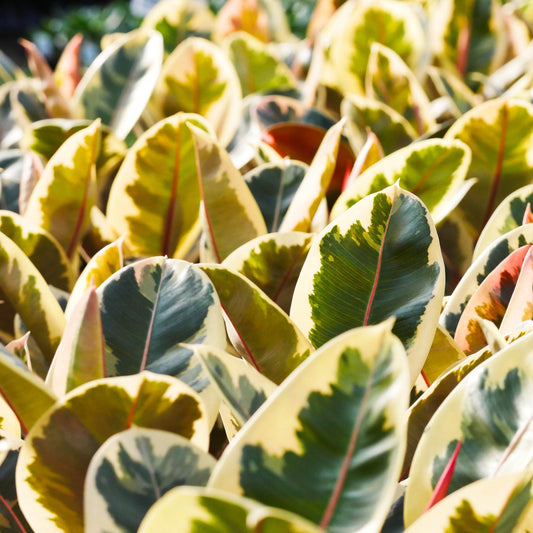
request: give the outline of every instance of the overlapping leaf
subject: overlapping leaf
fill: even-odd
[[[417,197],[395,185],[362,199],[323,230],[313,242],[296,285],[290,315],[316,348],[341,333],[354,327],[375,324],[393,316],[396,320],[393,330],[402,341],[409,355],[411,376],[413,383],[421,369],[433,339],[444,291],[444,269],[435,229],[427,210]]]
[[[208,442],[208,425],[204,407],[198,395],[189,387],[175,378],[144,372],[134,376],[111,378],[95,381],[77,389],[63,398],[36,423],[28,435],[19,456],[16,475],[17,490],[21,509],[35,531],[62,531],[70,533],[83,532],[84,509],[83,504],[85,476],[91,459],[98,449],[109,437],[134,425],[173,432],[183,436],[205,450]],[[99,412],[101,416],[95,417],[94,412]]]
[[[349,331],[320,348],[287,379],[232,441],[217,464],[208,485],[244,495],[266,505],[280,507],[305,517],[328,531],[353,531],[365,526],[379,531],[391,502],[403,455],[405,428],[403,421],[409,388],[405,352],[400,342],[390,333],[391,321],[385,324]]]
[[[90,511],[84,515],[84,529],[86,533],[106,531],[121,533],[127,532],[136,533],[144,516],[151,506],[173,488],[184,485],[193,486],[204,486],[208,480],[215,462],[214,458],[206,452],[179,435],[166,431],[142,428],[131,428],[112,436],[100,447],[91,460],[85,481],[84,494],[84,508]],[[90,512],[96,508],[101,512]]]

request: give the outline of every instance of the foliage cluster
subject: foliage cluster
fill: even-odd
[[[531,12],[523,3],[480,0],[349,0],[340,7],[319,1],[303,41],[292,34],[280,1],[229,0],[216,16],[204,5],[191,0],[162,0],[132,32],[104,36],[98,57],[84,70],[80,65],[80,36],[71,39],[53,70],[33,43],[25,41],[29,75],[0,56],[0,532],[234,532],[532,531],[533,348],[533,134]]]

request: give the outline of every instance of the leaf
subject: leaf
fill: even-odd
[[[126,266],[108,278],[97,290],[99,298],[105,347],[105,365],[107,376],[135,374],[147,370],[180,378],[200,394],[207,405],[211,423],[215,421],[219,400],[200,364],[187,344],[203,343],[226,348],[226,335],[219,300],[215,288],[207,276],[197,266],[181,260],[152,257]]]
[[[469,300],[486,277],[507,257],[513,252],[522,246],[533,244],[533,224],[529,224],[510,231],[495,241],[479,255],[464,275],[447,301],[441,314],[439,321],[451,335],[455,335],[458,322],[463,311]]]
[[[251,282],[242,275],[220,265],[203,264],[199,267],[209,276],[217,291],[225,317],[229,337],[237,351],[256,369],[278,385],[312,352],[312,346],[287,315]],[[276,331],[276,336],[271,335],[269,331]],[[269,330],[264,330],[267,323]]]
[[[405,502],[405,519],[407,525],[413,522],[422,512],[445,465],[448,461],[459,440],[463,442],[449,489],[452,492],[479,479],[516,472],[523,472],[533,459],[530,446],[533,412],[529,399],[533,382],[531,353],[529,349],[530,335],[525,335],[517,340],[469,373],[440,406],[427,426],[414,455]]]
[[[235,250],[222,262],[223,266],[227,267],[244,275],[265,293],[272,301],[278,305],[287,313],[289,312],[295,286],[310,247],[313,236],[307,233],[299,232],[285,232],[281,233],[272,233],[252,239]]]
[[[355,531],[363,526],[378,531],[391,504],[403,456],[405,428],[402,422],[407,405],[408,375],[404,348],[392,334],[390,321],[380,325],[352,330],[341,335],[319,349],[290,376],[269,398],[260,410],[237,435],[217,463],[208,486],[223,489],[252,498],[266,505],[277,506],[298,514],[331,531]]]
[[[242,96],[238,76],[228,57],[213,43],[198,37],[191,37],[177,46],[164,63],[160,78],[154,91],[153,102],[155,107],[164,118],[180,111],[202,115],[209,121],[217,135],[221,145],[227,146],[237,130]]]
[[[361,150],[367,138],[369,129],[378,139],[385,154],[390,154],[412,142],[417,137],[416,132],[405,118],[385,104],[372,99],[352,94],[348,94],[341,103],[341,115],[347,119],[346,126],[346,133],[352,145],[357,151]]]
[[[457,324],[454,339],[460,348],[468,355],[484,347],[487,343],[478,322],[478,317],[491,321],[499,327],[505,314],[509,303],[514,291],[520,274],[524,267],[531,269],[531,260],[526,261],[531,245],[526,245],[513,252],[506,258],[483,280],[466,305]],[[532,314],[527,312],[528,305],[526,301],[523,311],[527,316]],[[529,306],[533,305],[532,301]]]
[[[372,43],[376,42],[386,46],[396,52],[409,67],[417,71],[422,61],[424,37],[423,30],[412,6],[408,4],[386,0],[378,0],[372,2],[350,3],[337,11],[325,30],[330,39],[326,59],[327,65],[334,73],[335,85],[345,94],[361,94]]]
[[[171,490],[149,510],[139,529],[139,533],[171,533],[178,530],[184,533],[199,533],[207,531],[211,533],[254,533],[260,531],[264,533],[319,533],[323,531],[297,515],[278,509],[261,506],[255,501],[222,491],[197,487],[180,487]]]
[[[80,54],[83,37],[78,33],[71,38],[63,50],[54,70],[54,80],[60,92],[64,98],[69,99],[73,96],[76,88],[81,79],[81,61]]]
[[[29,433],[21,450],[17,467],[17,489],[21,509],[32,527],[38,531],[62,531],[70,533],[83,532],[83,512],[84,481],[90,461],[101,445],[114,434],[136,426],[170,431],[183,436],[205,450],[208,440],[208,428],[205,410],[199,397],[191,388],[175,378],[144,372],[134,376],[107,378],[91,382],[69,393],[42,416]]]
[[[102,322],[95,288],[94,284],[77,302],[66,324],[64,333],[53,360],[46,381],[55,394],[60,397],[77,387],[89,381],[105,377],[105,355]]]
[[[136,532],[144,516],[151,506],[173,488],[181,485],[196,486],[205,486],[215,463],[215,459],[183,437],[166,431],[142,428],[131,428],[116,434],[111,437],[100,447],[91,460],[85,481],[84,494],[84,509],[98,509],[99,513],[89,512],[85,513],[84,527],[85,533],[105,531],[112,532]]]
[[[142,135],[130,149],[112,184],[107,205],[107,216],[112,226],[120,236],[126,234],[126,240],[133,253],[143,256],[165,255],[184,259],[194,246],[200,232],[199,220],[200,190],[198,182],[198,170],[194,156],[193,136],[186,124],[192,124],[207,131],[211,131],[206,121],[200,117],[192,114],[179,113],[159,122]]]
[[[284,217],[279,229],[281,232],[292,231],[309,231],[311,222],[321,201],[326,195],[335,167],[344,121],[342,120],[329,129],[319,147],[308,170],[297,191]]]
[[[125,35],[103,50],[90,66],[77,86],[73,98],[73,105],[79,116],[93,120],[99,118],[114,131],[119,139],[125,139],[139,118],[150,98],[160,72],[163,59],[163,39],[158,32],[147,30],[138,30]]]
[[[276,385],[267,378],[241,359],[233,356],[217,348],[203,345],[194,346],[195,354],[199,357],[213,382],[228,406],[237,423],[242,427],[265,401],[276,390]]]
[[[392,331],[402,340],[409,356],[411,379],[413,384],[426,358],[433,339],[444,291],[444,269],[436,232],[428,212],[418,198],[394,185],[361,200],[329,225],[315,238],[296,284],[290,316],[317,348],[340,333],[354,327],[375,324],[393,316],[397,319]]]
[[[49,161],[29,200],[25,218],[49,232],[58,240],[69,258],[73,257],[88,225],[91,207],[96,203],[96,170],[95,165],[100,149],[100,122],[97,120],[89,126],[69,137]]]
[[[0,346],[0,396],[4,398],[19,420],[23,432],[27,433],[45,412],[49,408],[55,403],[56,397],[49,388],[45,386],[44,382],[28,369],[23,363],[4,348]]]
[[[296,87],[296,79],[287,65],[273,54],[271,50],[260,40],[245,31],[239,31],[231,34],[223,40],[222,47],[228,55],[235,68],[239,78],[243,96],[254,93],[286,89],[292,89]]]
[[[272,232],[278,231],[281,223],[306,173],[308,166],[299,161],[285,159],[279,163],[264,163],[245,173],[244,178],[261,211],[267,227],[267,231]]]
[[[26,326],[32,334],[49,363],[50,362],[62,335],[65,322],[64,314],[56,299],[44,279],[34,265],[16,244],[0,231],[0,289],[14,310],[19,313]]]
[[[214,26],[215,17],[211,10],[205,5],[192,2],[184,2],[180,0],[162,0],[153,5],[150,10],[145,16],[141,24],[141,28],[151,29],[159,31],[163,37],[165,53],[171,54],[178,44],[188,38],[194,36],[209,38]]]
[[[355,180],[351,186],[346,188],[332,208],[331,219],[335,218],[366,195],[379,191],[399,181],[400,187],[417,195],[430,212],[435,223],[442,221],[458,204],[475,182],[471,180],[465,181],[471,159],[470,149],[461,141],[446,141],[439,139],[428,139],[413,144],[397,151],[372,165]]]
[[[424,514],[407,529],[405,533],[423,533],[430,530],[446,531],[448,533],[461,533],[468,531],[503,533],[510,531],[527,531],[531,526],[532,522],[529,515],[531,496],[531,480],[527,481],[529,474],[513,474],[505,476],[499,476],[494,479],[483,479],[473,483],[457,491],[449,496],[440,504],[430,511]],[[527,521],[522,520],[527,515]]]
[[[461,140],[469,146],[472,152],[472,160],[467,177],[474,177],[478,180],[462,201],[461,205],[468,221],[480,232],[489,219],[497,205],[515,189],[530,183],[531,165],[529,161],[529,148],[533,133],[533,105],[521,100],[505,99],[497,99],[480,104],[457,120],[447,132],[445,138]]]
[[[512,230],[525,224],[524,218],[528,204],[533,204],[533,185],[525,185],[510,194],[504,199],[500,203],[491,216],[481,233],[475,247],[473,255],[473,260],[477,259],[484,249],[497,239]]]
[[[412,71],[396,52],[374,41],[371,45],[365,80],[365,93],[367,97],[376,99],[386,104],[408,120],[412,127],[420,135],[436,126],[435,121],[431,115],[429,99]]]
[[[242,177],[231,161],[227,152],[215,141],[203,132],[191,124],[187,126],[192,133],[202,204],[200,210],[204,220],[204,233],[209,253],[217,262],[221,262],[230,252],[252,239],[267,232],[264,220],[257,204]]]
[[[97,288],[114,273],[121,269],[124,265],[124,257],[126,252],[123,238],[122,237],[103,248],[91,258],[79,276],[71,293],[65,311],[65,315],[68,320],[75,305],[83,295],[93,284]]]

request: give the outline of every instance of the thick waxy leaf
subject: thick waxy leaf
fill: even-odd
[[[326,58],[329,68],[333,71],[336,85],[344,94],[355,93],[362,93],[367,65],[372,43],[381,43],[399,54],[408,66],[416,71],[420,65],[425,39],[421,25],[410,4],[388,0],[377,0],[370,2],[349,2],[338,11],[329,23],[326,33],[330,40]]]
[[[513,192],[502,201],[495,210],[485,226],[476,244],[473,256],[473,260],[477,259],[484,249],[497,239],[506,233],[524,224],[533,222],[533,221],[526,213],[528,204],[533,207],[533,185],[526,185]]]
[[[100,531],[123,533],[127,532],[136,533],[144,516],[151,506],[172,488],[184,485],[193,486],[204,486],[208,480],[216,460],[212,456],[183,437],[170,432],[153,429],[139,428],[131,428],[109,438],[98,450],[91,460],[85,481],[84,496],[84,508],[89,511],[84,516],[85,533],[95,533]]]
[[[244,179],[251,191],[263,215],[268,231],[273,232],[277,231],[308,169],[307,165],[299,161],[285,159],[279,163],[266,163],[258,166],[244,175]]]
[[[473,180],[465,181],[471,159],[470,148],[460,141],[430,139],[418,142],[410,146],[397,151],[374,164],[359,176],[350,187],[346,188],[333,207],[331,214],[332,220],[366,195],[376,192],[399,181],[400,186],[418,196],[427,207],[435,223],[440,222],[461,200],[473,184]]]
[[[112,185],[107,206],[107,216],[113,228],[121,235],[125,234],[132,253],[146,256],[161,255],[184,258],[194,245],[200,234],[199,217],[200,191],[192,137],[193,135],[186,125],[191,124],[210,132],[208,124],[202,117],[191,114],[179,113],[158,123],[141,136],[129,151]]]
[[[424,378],[429,385],[435,381],[440,376],[453,365],[465,358],[465,353],[460,349],[447,331],[439,324],[437,327],[433,341],[422,371],[423,371]]]
[[[201,268],[210,278],[217,290],[227,323],[228,334],[235,348],[251,365],[269,379],[278,384],[286,378],[313,350],[311,345],[281,308],[274,303],[257,287],[244,276],[220,265],[201,264]],[[270,331],[276,331],[276,335],[271,335]]]
[[[446,399],[432,418],[421,438],[413,459],[405,502],[405,514],[406,524],[410,524],[422,513],[445,466],[448,462],[459,440],[462,444],[450,485],[449,493],[481,478],[523,471],[532,463],[531,447],[533,410],[530,400],[533,386],[533,360],[530,348],[531,335],[527,335],[514,342],[469,373]]]
[[[11,306],[21,317],[24,323],[38,344],[46,358],[50,363],[61,337],[65,322],[65,317],[60,306],[45,280],[33,264],[17,245],[0,231],[0,289]]]
[[[375,41],[371,46],[370,56],[368,62],[365,81],[365,92],[367,96],[383,102],[406,118],[414,129],[421,135],[435,126],[435,122],[430,113],[429,100],[422,87],[414,74],[397,53]]]
[[[291,71],[285,63],[273,55],[266,45],[249,33],[243,31],[239,31],[228,36],[222,45],[228,54],[238,74],[243,95],[259,92],[295,88],[296,81]]]
[[[287,509],[307,518],[331,532],[356,531],[364,525],[378,531],[391,503],[403,456],[405,433],[404,419],[409,386],[405,352],[400,342],[391,332],[390,321],[381,325],[351,330],[324,345],[296,370],[269,398],[257,413],[235,437],[218,462],[209,483],[210,487],[220,488],[253,498],[262,503]]]
[[[153,103],[163,116],[169,116],[180,111],[201,114],[211,123],[222,145],[227,146],[236,132],[240,115],[241,91],[239,79],[235,70],[229,59],[220,48],[208,41],[198,37],[192,37],[181,43],[166,60],[154,93]]]
[[[249,241],[234,251],[224,260],[223,265],[244,275],[264,292],[287,313],[289,312],[295,285],[300,275],[300,271],[307,256],[313,236],[307,233],[297,232],[285,232],[268,234]]]
[[[226,336],[219,299],[214,286],[206,275],[195,265],[179,260],[155,257],[139,261],[123,268],[112,276],[98,288],[106,357],[105,368],[108,376],[134,374],[146,369],[156,372],[178,377],[202,395],[207,405],[211,421],[215,421],[219,400],[199,362],[190,347],[182,345],[203,343],[226,348]]]
[[[411,377],[413,384],[422,366],[433,339],[444,291],[444,268],[435,228],[426,208],[416,196],[394,185],[364,198],[340,216],[321,232],[313,242],[295,288],[290,316],[316,347],[353,327],[379,323],[389,317],[397,317],[393,331],[402,340],[409,356]]]
[[[4,398],[18,418],[23,432],[29,431],[45,411],[55,403],[56,398],[49,388],[45,386],[44,382],[33,373],[17,358],[0,345],[0,395]]]
[[[203,405],[198,395],[189,387],[175,378],[144,372],[134,376],[108,378],[92,382],[73,391],[62,399],[33,426],[20,453],[16,476],[17,489],[20,505],[31,526],[37,531],[62,531],[70,533],[83,532],[84,513],[83,509],[84,481],[91,458],[105,441],[114,434],[134,426],[138,426],[174,432],[187,438],[206,450],[208,439],[208,425]],[[95,418],[94,412],[101,414]]]
[[[67,99],[72,97],[78,84],[81,79],[81,45],[84,37],[78,33],[72,37],[63,50],[60,56],[54,71],[54,80],[62,96]]]
[[[200,210],[204,220],[204,237],[208,251],[209,258],[216,262],[221,262],[231,252],[246,242],[268,232],[260,210],[245,182],[238,170],[234,166],[227,152],[215,141],[204,132],[192,125],[187,125],[192,134],[202,202]]]
[[[103,123],[111,127],[119,139],[125,139],[139,118],[151,95],[160,72],[163,59],[163,40],[159,32],[146,30],[138,30],[122,37],[106,48],[92,63],[77,86],[74,96],[74,105],[79,115],[85,118],[92,119],[100,118]]]
[[[215,17],[210,9],[205,4],[184,0],[162,0],[152,5],[152,9],[146,14],[140,27],[159,31],[163,37],[165,53],[168,54],[172,53],[176,46],[188,37],[199,36],[206,38],[210,36],[214,26]]]
[[[259,531],[263,533],[319,533],[323,530],[299,516],[279,509],[259,505],[256,501],[219,490],[196,487],[180,487],[170,491],[149,510],[139,529],[138,533],[192,533],[202,533],[208,531],[212,533],[255,533]]]
[[[199,345],[194,350],[196,355],[200,358],[213,382],[218,389],[229,408],[237,423],[242,427],[246,422],[264,402],[276,388],[275,384],[244,361],[227,353],[222,350],[211,347]]]
[[[79,300],[74,307],[65,327],[64,333],[53,360],[47,378],[47,383],[56,395],[60,397],[76,387],[89,381],[105,377],[105,354],[102,324],[97,294],[93,285]]]
[[[389,154],[411,143],[417,137],[416,132],[405,118],[393,109],[379,101],[356,95],[350,94],[343,99],[341,106],[342,116],[347,118],[346,128],[348,137],[357,151],[361,150],[367,138],[367,129],[377,136],[385,154]]]
[[[62,248],[53,236],[38,226],[34,225],[23,217],[11,211],[3,210],[0,213],[0,231],[9,238],[21,249],[37,268],[49,285],[68,291],[73,285],[73,274],[68,260]]]
[[[533,264],[531,260],[530,245],[526,245],[513,252],[498,265],[483,281],[469,300],[462,313],[455,332],[454,339],[460,348],[467,354],[474,353],[488,344],[479,323],[479,318],[489,320],[499,327],[505,315],[511,299],[516,289],[520,290],[517,285],[519,278],[523,276],[531,282]],[[526,286],[521,289],[526,293],[518,296],[526,296],[525,302],[515,302],[515,308],[513,313],[519,313],[525,320],[533,318],[531,311],[533,307],[533,299],[531,299],[531,289]],[[511,318],[508,318],[507,325],[508,330],[512,329]],[[515,318],[514,325],[518,325],[522,320]]]
[[[65,311],[65,315],[68,319],[75,305],[82,296],[93,284],[97,288],[114,273],[121,269],[124,265],[124,256],[126,252],[123,238],[121,238],[103,248],[91,258],[78,278],[70,295]]]
[[[530,160],[529,148],[533,138],[533,105],[522,100],[498,99],[483,103],[465,114],[455,122],[447,133],[445,138],[456,138],[466,143],[472,151],[472,160],[467,177],[474,177],[478,180],[463,200],[461,206],[467,219],[479,232],[488,220],[499,203],[514,190],[529,183],[533,166]]]
[[[97,191],[95,163],[100,150],[100,123],[97,119],[92,125],[74,134],[65,141],[47,164],[29,200],[25,218],[47,230],[57,239],[70,258],[74,255],[88,225],[91,207],[95,204]]]
[[[405,533],[425,533],[429,531],[445,531],[449,533],[462,533],[469,531],[503,533],[514,531],[528,531],[533,525],[531,518],[530,505],[532,495],[530,475],[516,474],[511,474],[507,476],[499,476],[495,479],[484,479],[471,484],[457,491],[449,496],[439,505],[424,514],[407,529]]]
[[[344,125],[344,119],[330,128],[322,141],[318,150],[285,215],[280,227],[280,231],[309,231],[311,223],[320,203],[326,195],[335,167],[342,132]]]
[[[457,325],[463,311],[469,300],[487,276],[514,251],[523,246],[533,244],[533,224],[528,224],[510,231],[495,241],[481,253],[461,279],[454,291],[447,301],[438,323],[444,326],[451,335],[455,335]]]

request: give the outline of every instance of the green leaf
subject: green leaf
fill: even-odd
[[[134,376],[107,378],[89,383],[72,391],[46,412],[32,428],[21,450],[17,467],[16,483],[20,505],[31,526],[37,531],[62,531],[70,533],[83,533],[83,514],[84,482],[91,458],[108,438],[133,426],[138,426],[174,432],[187,438],[205,450],[208,442],[208,425],[204,407],[198,395],[189,387],[175,378],[144,372]]]
[[[195,126],[188,124],[193,138],[202,204],[200,210],[203,217],[204,236],[207,252],[201,247],[200,256],[202,261],[206,260],[205,254],[215,262],[220,262],[236,248],[254,238],[267,232],[266,226],[259,208],[239,171],[234,166],[228,154],[221,145]]]
[[[394,316],[396,320],[393,331],[402,340],[409,356],[411,379],[413,384],[426,358],[433,339],[444,291],[444,269],[435,229],[428,211],[416,196],[394,185],[364,198],[335,220],[318,235],[312,245],[295,288],[290,316],[317,348],[340,333],[354,327],[375,324]]]
[[[241,274],[219,265],[201,264],[200,268],[209,276],[217,291],[226,320],[229,337],[237,351],[256,369],[277,384],[281,383],[314,349],[288,316],[257,287]],[[271,335],[270,331],[276,331],[276,335]],[[268,329],[264,330],[267,323]]]
[[[298,514],[332,532],[354,531],[364,527],[379,531],[391,504],[400,470],[405,441],[403,418],[407,407],[409,386],[405,352],[400,342],[391,332],[391,321],[383,324],[349,331],[320,348],[284,382],[233,440],[216,465],[208,486],[223,489],[252,498],[266,505],[277,506]]]
[[[529,400],[533,386],[533,362],[530,349],[531,333],[520,338],[493,356],[467,375],[444,401],[433,416],[421,438],[413,459],[405,502],[405,524],[411,524],[422,512],[444,467],[459,440],[463,442],[449,490],[452,492],[478,479],[523,471],[530,465],[533,458],[530,445],[533,415],[533,409]]]
[[[457,491],[449,496],[440,504],[424,514],[407,529],[405,533],[423,533],[429,531],[443,531],[447,533],[463,533],[469,531],[481,533],[506,533],[512,531],[529,531],[533,523],[530,517],[531,485],[530,474],[512,474],[505,476],[499,476],[494,479],[484,479],[471,484]],[[526,521],[522,519],[527,516]]]
[[[289,312],[295,286],[310,247],[313,235],[301,232],[285,232],[281,233],[272,233],[252,239],[235,250],[223,261],[223,265],[244,275],[265,293],[272,301],[280,306],[285,312]]]
[[[465,181],[471,159],[470,148],[460,141],[430,139],[417,142],[397,151],[372,165],[355,180],[352,185],[346,188],[333,207],[331,214],[332,220],[365,196],[378,191],[399,181],[400,187],[417,195],[427,207],[435,223],[439,223],[455,208],[474,183],[474,180]]]
[[[321,143],[306,174],[292,200],[280,226],[279,230],[283,232],[290,231],[309,231],[311,223],[320,203],[325,197],[335,170],[337,156],[339,149],[342,131],[344,127],[344,120],[342,120],[329,129]]]
[[[60,397],[75,388],[89,381],[105,377],[105,356],[102,323],[96,292],[94,284],[77,302],[66,324],[64,333],[53,360],[46,380],[51,389]]]
[[[533,185],[526,185],[509,194],[498,206],[495,210],[485,226],[476,244],[473,255],[473,260],[477,259],[484,249],[488,247],[493,242],[506,233],[531,221],[525,220],[527,205],[533,206]]]
[[[281,90],[292,89],[296,87],[296,79],[287,65],[272,53],[266,44],[245,31],[239,31],[231,34],[222,42],[222,46],[232,62],[238,74],[243,96],[254,93]]]
[[[55,403],[56,397],[48,387],[17,358],[0,345],[0,394],[7,402],[17,417],[24,433],[30,430],[46,410]]]
[[[79,115],[89,119],[99,118],[114,131],[119,139],[125,139],[139,118],[151,95],[160,72],[163,59],[163,40],[159,32],[147,30],[138,30],[121,37],[107,48],[93,61],[76,88],[73,105]]]
[[[65,323],[65,319],[62,309],[42,276],[33,264],[17,245],[4,234],[0,232],[0,289],[14,310],[18,313],[38,344],[46,359],[50,362],[62,335]]]
[[[252,500],[219,490],[196,487],[179,487],[170,491],[149,510],[139,529],[138,533],[173,533],[179,530],[182,533],[250,533],[260,532],[265,533],[319,533],[323,530],[297,515],[278,509],[263,506]]]
[[[210,122],[222,146],[227,146],[236,132],[239,120],[242,95],[238,76],[229,59],[220,48],[207,40],[197,37],[192,37],[178,45],[165,62],[154,92],[153,102],[155,107],[164,118],[180,111],[200,114]]]
[[[123,268],[106,280],[97,290],[99,297],[106,356],[105,367],[107,376],[134,374],[146,370],[178,377],[199,393],[207,404],[211,422],[215,421],[219,400],[192,349],[184,344],[196,344],[203,343],[226,348],[226,336],[219,299],[214,286],[206,275],[197,266],[181,260],[154,257],[136,262]]]
[[[436,126],[435,119],[431,116],[429,100],[415,75],[396,52],[374,41],[371,46],[365,81],[365,92],[366,96],[380,101],[392,108],[409,121],[414,130],[420,135]]]
[[[273,232],[277,231],[306,173],[308,166],[299,161],[284,160],[279,163],[265,163],[254,168],[244,175],[244,179],[262,212],[268,231]]]
[[[245,424],[276,388],[275,384],[241,359],[231,355],[217,348],[203,345],[194,347],[195,353],[202,362],[210,377],[228,406],[235,420],[241,427]]]
[[[88,228],[91,207],[96,203],[97,190],[95,165],[100,149],[100,120],[95,120],[91,125],[74,134],[65,141],[47,164],[39,181],[31,194],[25,214],[25,218],[49,232],[58,240],[69,258],[73,257],[82,238]]]
[[[156,124],[141,136],[129,151],[111,187],[107,208],[107,216],[114,230],[120,235],[126,235],[126,240],[133,253],[143,256],[165,255],[184,259],[194,246],[200,232],[199,220],[200,188],[198,182],[198,170],[195,160],[192,134],[186,124],[192,124],[211,133],[208,123],[198,115],[179,113]]]
[[[185,438],[170,432],[153,429],[139,428],[132,428],[112,436],[100,447],[91,460],[85,481],[84,494],[84,508],[90,510],[99,510],[99,512],[86,512],[84,524],[86,533],[105,531],[123,533],[127,532],[136,533],[144,516],[151,506],[173,488],[184,485],[193,486],[204,486],[208,480],[215,462],[214,458]]]
[[[533,105],[526,101],[509,99],[497,99],[480,104],[457,120],[447,132],[445,138],[461,140],[469,146],[472,152],[472,160],[467,177],[474,177],[478,180],[465,197],[461,204],[467,219],[479,233],[488,220],[499,203],[514,190],[529,183],[531,178],[532,166],[529,160],[529,147],[533,139]]]
[[[357,95],[351,94],[344,98],[341,104],[341,115],[347,118],[346,126],[347,136],[357,151],[361,150],[367,138],[368,129],[377,136],[385,154],[390,154],[401,148],[410,144],[417,136],[416,132],[405,118],[393,109],[379,101]]]

